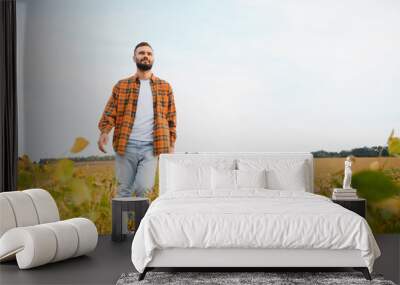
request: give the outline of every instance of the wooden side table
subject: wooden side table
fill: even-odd
[[[137,229],[149,206],[149,199],[140,197],[124,197],[122,198],[116,198],[112,199],[112,241],[122,241],[126,239],[127,234],[123,232],[124,226],[126,229],[127,225],[123,225],[123,222],[128,222],[124,218],[129,212],[134,211],[135,231]]]
[[[356,199],[351,199],[347,200],[343,199],[332,199],[333,202],[338,204],[347,209],[352,211],[356,213],[364,218],[366,217],[366,200],[362,198],[354,198]]]

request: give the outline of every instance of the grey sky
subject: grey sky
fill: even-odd
[[[91,143],[87,149],[79,155],[100,155],[96,143],[98,136],[97,124],[113,86],[118,80],[132,74],[136,70],[131,58],[134,45],[141,41],[149,41],[154,48],[156,59],[154,73],[172,84],[175,93],[178,121],[176,151],[312,151],[322,149],[335,151],[357,147],[384,144],[392,128],[399,134],[400,122],[400,2],[396,1],[227,1],[147,1],[49,0],[17,1],[17,9],[19,40],[18,45],[20,110],[24,111],[20,117],[21,133],[20,153],[28,153],[34,160],[65,155],[77,136],[86,137]],[[109,154],[113,154],[110,136]]]

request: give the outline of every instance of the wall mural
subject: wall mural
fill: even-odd
[[[116,82],[134,74],[137,68],[132,58],[134,47],[143,40],[153,45],[155,58],[154,74],[172,84],[178,116],[177,130],[178,136],[176,151],[314,151],[315,193],[330,197],[332,189],[342,186],[345,156],[354,155],[352,186],[358,189],[358,196],[367,198],[367,219],[375,233],[400,233],[400,187],[399,98],[400,34],[400,1],[364,1],[361,10],[359,1],[346,1],[346,5],[338,1],[306,1],[245,1],[241,0],[211,1],[146,1],[117,0],[55,1],[46,0],[17,1],[17,67],[19,163],[18,189],[41,188],[48,190],[55,199],[62,219],[83,216],[94,221],[100,234],[111,233],[111,200],[117,189],[113,152],[109,142],[107,157],[100,153],[97,146],[99,118]],[[153,201],[158,195],[157,174],[155,187],[147,193]],[[338,153],[320,150],[345,150]],[[389,134],[392,127],[397,132]]]
[[[116,194],[117,182],[115,177],[113,156],[103,157],[92,156],[82,158],[42,159],[38,162],[32,162],[26,154],[19,159],[18,189],[22,190],[30,188],[42,188],[48,190],[56,201],[60,212],[61,219],[67,219],[79,216],[87,217],[95,223],[100,234],[111,234],[111,199]],[[374,233],[400,233],[400,137],[395,137],[393,131],[389,137],[385,148],[381,147],[378,156],[372,157],[356,157],[353,169],[352,186],[357,189],[358,196],[367,199],[367,219]],[[345,152],[339,153],[342,157],[323,157],[330,154],[325,152],[316,152],[314,160],[314,187],[317,194],[330,197],[333,188],[341,187],[343,179],[344,157],[349,154]],[[70,150],[64,153],[64,155],[80,153],[90,142],[83,137],[77,137]],[[155,179],[155,185],[153,189],[149,189],[147,196],[152,202],[158,195],[158,170]]]

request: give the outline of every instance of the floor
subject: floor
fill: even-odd
[[[118,243],[112,242],[110,236],[100,236],[96,250],[87,256],[83,256],[72,259],[59,262],[28,270],[19,270],[15,262],[9,262],[0,264],[0,285],[17,284],[115,284],[121,274],[125,272],[130,272],[135,271],[130,259],[130,253],[131,239]],[[374,272],[383,274],[385,278],[393,281],[397,284],[400,284],[400,235],[377,235],[376,239],[382,252],[382,256],[376,261],[375,265]]]
[[[0,285],[19,284],[111,284],[115,284],[123,272],[131,272],[135,270],[130,259],[131,241],[132,239],[117,243],[111,241],[111,236],[99,236],[98,244],[96,250],[86,256],[82,256],[72,259],[66,260],[27,270],[19,270],[17,266],[16,262],[9,262],[0,264]]]

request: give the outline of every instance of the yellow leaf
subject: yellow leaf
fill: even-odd
[[[80,206],[82,203],[90,201],[91,197],[90,192],[90,190],[84,182],[84,181],[78,179],[74,179],[70,182],[71,196],[72,200],[75,206]]]
[[[71,178],[73,174],[74,167],[74,163],[72,160],[66,159],[61,159],[57,161],[54,174],[54,179],[58,179],[64,182],[65,182]]]
[[[86,147],[89,143],[89,141],[82,137],[77,137],[75,140],[74,144],[70,150],[71,153],[78,153],[85,149]]]
[[[400,138],[398,137],[394,137],[394,131],[393,129],[388,139],[388,151],[390,155],[394,155],[395,156],[400,155]]]

